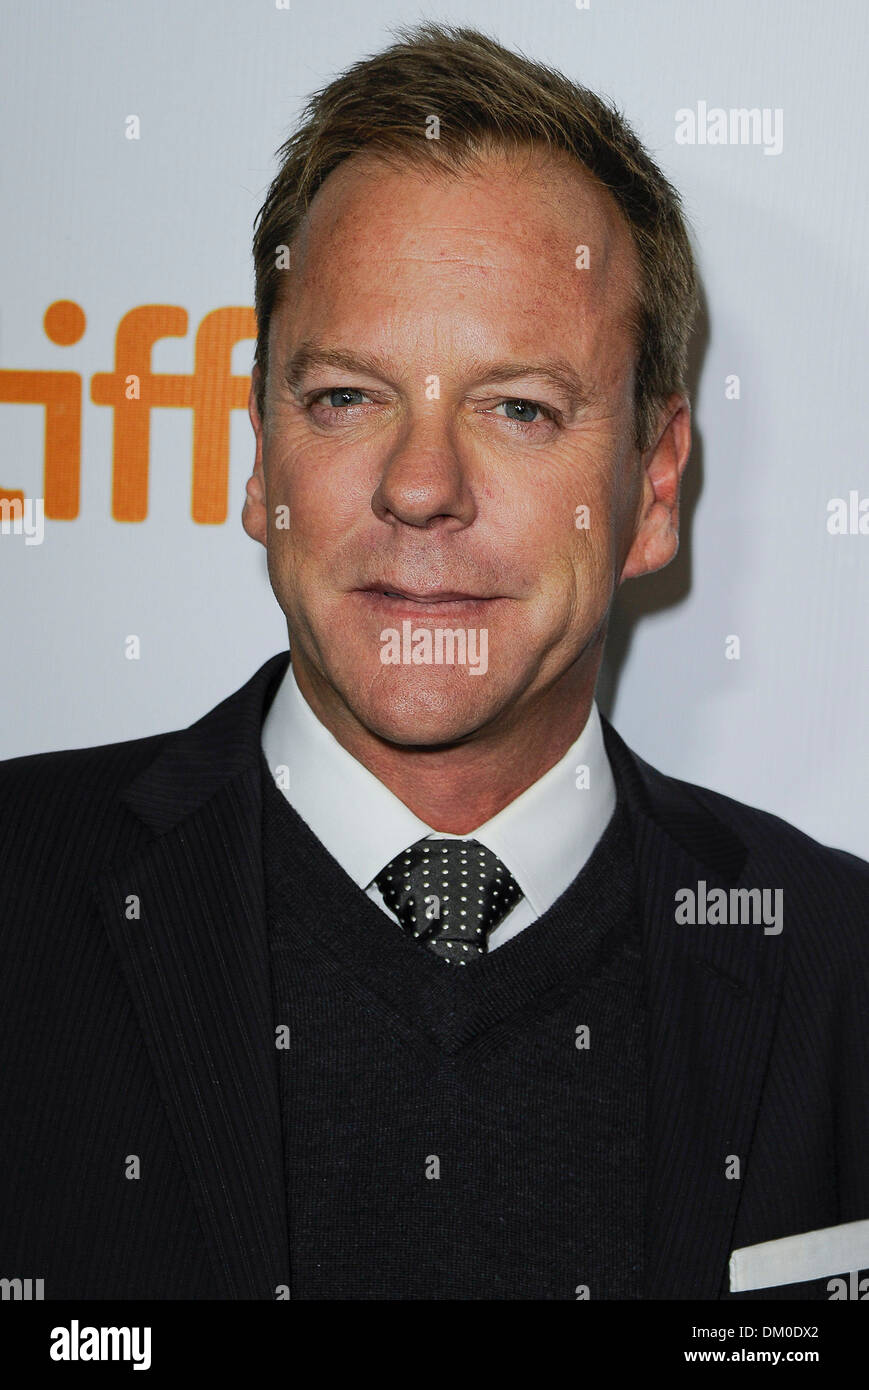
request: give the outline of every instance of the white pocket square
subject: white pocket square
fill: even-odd
[[[869,1218],[794,1235],[734,1250],[730,1258],[730,1292],[739,1292],[833,1276],[869,1268]]]

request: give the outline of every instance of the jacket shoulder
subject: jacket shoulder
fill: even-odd
[[[776,858],[782,862],[807,861],[847,877],[866,888],[869,864],[855,854],[823,844],[777,815],[740,801],[728,795],[663,772],[648,762],[628,745],[604,716],[602,721],[607,751],[618,777],[624,783],[630,803],[641,807],[678,840],[686,827],[697,836],[699,842],[717,839],[752,855]]]
[[[865,982],[869,968],[869,863],[851,853],[823,844],[780,817],[716,791],[673,778],[667,778],[669,802],[698,805],[721,829],[721,834],[740,840],[745,848],[744,862],[736,880],[741,886],[767,889],[779,896],[792,959],[801,959],[818,984],[831,973],[840,979]]]
[[[644,789],[645,808],[672,838],[691,848],[698,866],[722,855],[729,860],[732,886],[768,890],[779,905],[792,970],[832,997],[839,990],[865,990],[869,972],[869,863],[851,853],[823,844],[779,816],[700,785],[666,775],[631,754]]]
[[[85,877],[138,837],[140,827],[122,799],[123,792],[140,771],[144,770],[174,736],[170,732],[105,745],[24,755],[0,761],[0,870],[10,891],[32,881],[66,882]]]
[[[7,805],[10,796],[21,797],[25,801],[52,791],[90,796],[95,795],[110,796],[147,766],[178,731],[170,731],[128,740],[75,749],[68,749],[22,755],[0,761],[0,804]]]
[[[714,815],[745,840],[754,853],[779,858],[785,863],[803,862],[862,887],[864,893],[869,887],[869,863],[853,853],[824,844],[777,815],[739,801],[724,794],[689,783],[681,783]]]
[[[630,748],[606,719],[603,723],[607,750],[631,803],[695,860],[699,872],[707,865],[734,885],[781,890],[792,939],[821,943],[840,958],[869,963],[869,863],[854,854],[822,843],[774,813],[757,808],[718,791],[661,772]]]

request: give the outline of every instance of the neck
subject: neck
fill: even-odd
[[[556,764],[582,732],[590,714],[603,643],[584,654],[553,686],[504,715],[467,741],[435,747],[402,746],[380,738],[357,719],[326,680],[299,656],[293,658],[293,671],[300,692],[322,724],[350,754],[360,762],[422,821],[437,831],[465,836],[493,817]]]

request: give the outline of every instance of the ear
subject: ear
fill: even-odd
[[[257,394],[261,378],[261,371],[258,363],[253,370],[248,403],[248,412],[256,439],[255,460],[252,474],[246,485],[246,496],[242,512],[242,525],[250,537],[267,546],[267,528],[266,491],[263,464],[263,424],[257,402]]]
[[[622,571],[619,582],[653,572],[666,566],[677,553],[679,540],[679,495],[681,479],[689,458],[691,445],[690,403],[685,395],[675,394],[668,399],[659,416],[657,440],[642,456],[642,492],[634,538]]]

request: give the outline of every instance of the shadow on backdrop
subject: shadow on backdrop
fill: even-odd
[[[677,554],[671,563],[657,573],[625,582],[618,591],[612,607],[608,632],[596,690],[596,699],[601,712],[612,720],[617,697],[619,679],[628,655],[635,630],[643,618],[674,606],[690,593],[692,574],[692,538],[694,513],[702,491],[703,475],[703,448],[696,417],[692,415],[692,449],[682,482],[680,497],[680,542]],[[702,283],[699,287],[699,305],[694,334],[690,346],[687,370],[687,386],[692,405],[696,401],[698,385],[709,340],[709,319],[707,298]]]

